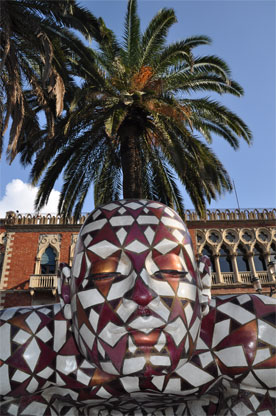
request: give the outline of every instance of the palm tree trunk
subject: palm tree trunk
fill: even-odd
[[[138,146],[137,145],[138,137],[136,129],[133,125],[124,126],[124,131],[120,133],[121,141],[121,146],[120,150],[121,162],[123,177],[123,197],[127,199],[136,198],[143,198],[142,183],[142,179],[141,164]]]

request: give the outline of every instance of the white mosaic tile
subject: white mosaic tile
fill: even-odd
[[[211,355],[210,351],[209,351],[199,354],[199,357],[203,368],[204,368],[213,361],[214,361],[212,354]]]
[[[170,315],[170,311],[166,305],[162,302],[161,301],[159,296],[155,298],[147,305],[149,309],[156,313],[162,318],[166,321],[167,321]]]
[[[243,324],[247,323],[255,319],[255,315],[238,305],[236,305],[230,302],[228,302],[217,307],[217,311],[218,310],[229,316],[230,318],[234,319],[240,323]]]
[[[96,332],[98,324],[99,316],[94,310],[95,309],[91,309],[89,316],[89,321],[91,325],[95,332]]]
[[[127,233],[125,229],[123,228],[119,228],[121,229],[117,231],[116,234],[121,245],[123,244],[127,235]]]
[[[107,296],[107,300],[109,301],[115,299],[121,298],[126,293],[133,287],[134,283],[133,275],[130,275],[125,279],[118,282],[113,283]]]
[[[178,230],[174,230],[172,233],[172,235],[176,238],[179,243],[182,243],[184,238],[184,236],[183,232],[181,232]]]
[[[161,220],[161,221],[165,226],[174,228],[184,230],[185,232],[185,227],[183,223],[177,220],[170,218],[166,217],[162,217]]]
[[[275,347],[276,347],[276,328],[264,321],[260,319],[257,320],[258,324],[258,338],[263,341]]]
[[[269,388],[275,388],[276,386],[275,368],[272,368],[268,369],[254,369],[254,372],[261,381]]]
[[[8,410],[9,414],[13,416],[17,416],[18,415],[19,405],[18,405],[14,403],[13,403],[9,406]]]
[[[89,247],[88,250],[94,253],[98,256],[104,259],[105,259],[117,251],[118,251],[118,246],[115,245],[111,243],[106,240],[103,240]]]
[[[10,381],[9,370],[9,366],[6,364],[2,364],[2,365],[0,368],[0,393],[1,395],[5,395],[9,393],[11,390]]]
[[[271,356],[270,349],[268,348],[262,348],[257,350],[253,364],[253,366],[265,360]]]
[[[25,350],[23,356],[31,371],[34,371],[35,368],[40,356],[41,352],[41,351],[35,339],[32,339],[32,340],[28,346]]]
[[[54,351],[58,352],[66,342],[66,333],[67,325],[66,321],[55,320],[54,323],[54,346],[53,344]]]
[[[89,245],[93,240],[92,236],[89,234],[88,233],[84,240],[84,246],[86,247],[90,246]]]
[[[240,305],[242,305],[247,302],[251,299],[249,295],[248,294],[244,294],[237,297],[238,302],[239,300]]]
[[[48,367],[47,367],[38,373],[36,374],[40,377],[47,379],[53,374],[54,370],[52,368]]]
[[[95,219],[98,218],[101,213],[101,212],[99,209],[95,211],[92,216],[93,220],[97,220]]]
[[[178,243],[174,241],[169,240],[165,238],[166,239],[161,240],[159,243],[154,246],[154,248],[162,254],[166,254],[176,247],[177,247]]]
[[[79,382],[87,386],[88,386],[91,379],[91,377],[90,377],[84,373],[84,372],[79,369],[78,368],[76,377]]]
[[[125,329],[122,327],[118,326],[111,322],[109,322],[103,329],[98,336],[105,342],[109,345],[113,347],[123,335],[127,333]]]
[[[159,352],[165,347],[166,343],[166,337],[164,333],[162,331],[161,333],[156,344],[154,346],[155,349]]]
[[[97,396],[104,398],[108,398],[111,397],[111,393],[109,392],[105,389],[103,388],[105,387],[101,387],[97,392]]]
[[[109,374],[119,375],[119,373],[115,367],[113,366],[112,362],[101,362],[100,364],[103,371]]]
[[[133,210],[136,210],[142,207],[143,204],[142,203],[134,202],[128,202],[130,203],[126,203],[125,206]]]
[[[41,320],[39,316],[34,312],[29,315],[29,316],[26,320],[26,322],[30,329],[31,329],[33,333],[35,333],[37,329],[41,322]]]
[[[181,343],[187,332],[186,328],[181,318],[179,317],[173,322],[168,324],[164,329],[165,332],[169,333],[177,346]]]
[[[196,298],[197,288],[195,285],[180,281],[179,284],[177,294],[178,298],[179,297],[193,301],[195,301]]]
[[[121,319],[125,322],[128,318],[138,307],[137,303],[131,300],[125,299],[123,299],[123,300],[118,309],[117,308],[117,313]]]
[[[13,376],[12,379],[12,381],[20,382],[21,383],[26,380],[26,379],[30,377],[30,374],[24,372],[20,370],[16,370],[16,371]]]
[[[1,344],[0,353],[0,359],[4,361],[11,355],[10,335],[10,331],[11,327],[8,323],[6,323],[0,327],[0,339],[2,340],[6,340],[6,342],[4,342]]]
[[[28,385],[26,389],[29,393],[33,393],[36,392],[37,389],[39,385],[38,381],[33,377]]]
[[[230,324],[231,320],[230,319],[226,319],[226,320],[218,322],[215,324],[214,329],[212,344],[212,348],[213,348],[220,343],[219,342],[229,335],[230,329]]]
[[[128,374],[132,374],[136,372],[141,371],[146,363],[146,361],[144,357],[132,357],[132,358],[124,360],[123,369],[123,374],[128,375]]]
[[[107,222],[107,219],[99,219],[101,220],[91,222],[84,226],[81,232],[82,235],[90,233],[93,231],[102,229]]]
[[[89,329],[86,325],[87,324],[83,324],[80,329],[80,331],[79,331],[83,339],[88,346],[91,351],[94,343],[95,337],[95,336]]]
[[[39,331],[39,332],[35,335],[39,338],[44,342],[46,342],[50,340],[53,336],[47,327],[45,327]]]
[[[162,391],[164,383],[165,377],[166,376],[153,376],[152,378],[152,382],[158,389],[158,390]]]
[[[136,345],[134,344],[131,336],[128,336],[128,348],[131,353],[135,353],[135,352],[137,349]]]
[[[152,244],[155,234],[155,233],[150,226],[148,226],[144,233],[145,237],[146,237],[148,242],[150,243],[148,244]]]
[[[150,357],[150,361],[153,365],[160,366],[170,366],[171,364],[171,362],[170,357],[161,355],[151,355]]]
[[[149,284],[150,288],[154,290],[156,293],[157,294],[161,296],[175,296],[175,294],[172,288],[169,284],[168,282],[159,280],[152,278],[149,279]]]
[[[141,225],[145,225],[149,224],[150,225],[159,224],[159,219],[157,217],[149,215],[141,215],[136,219],[137,223]]]
[[[190,327],[189,332],[193,340],[194,343],[198,335],[200,328],[201,324],[201,320],[197,317],[191,328]]]
[[[82,292],[79,292],[77,295],[83,308],[85,309],[87,308],[104,302],[104,298],[97,289],[89,289],[91,290],[86,290]]]
[[[235,346],[231,347],[225,348],[223,350],[219,351],[214,351],[214,354],[228,367],[243,367],[243,366],[247,367],[248,365],[242,346]]]
[[[77,365],[76,358],[74,355],[69,356],[61,355],[57,355],[56,362],[56,367],[58,371],[66,375],[70,374],[71,373],[77,369]]]
[[[129,393],[140,390],[139,383],[139,378],[137,377],[121,377],[120,380],[123,385],[125,390]]]
[[[132,216],[124,215],[122,216],[115,216],[110,219],[110,223],[112,226],[113,227],[119,227],[132,225],[134,221],[134,219]]]
[[[180,368],[176,370],[176,373],[185,380],[186,380],[193,386],[197,387],[209,382],[213,380],[215,378],[208,373],[200,369],[193,364],[191,363],[186,363],[185,365]]]
[[[106,354],[105,350],[104,349],[101,344],[100,340],[97,340],[98,353],[99,352],[101,354],[102,358],[105,358]]]
[[[124,248],[127,250],[136,253],[140,254],[141,253],[148,249],[148,246],[147,246],[143,244],[139,241],[137,240],[135,240],[133,241]]]
[[[168,382],[164,391],[164,393],[173,394],[177,394],[181,389],[181,380],[178,378],[170,378]]]

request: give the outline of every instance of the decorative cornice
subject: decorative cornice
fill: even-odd
[[[18,227],[33,229],[38,227],[52,229],[58,226],[75,230],[79,229],[89,214],[87,213],[83,214],[77,222],[73,217],[69,218],[64,218],[60,215],[46,214],[21,214],[10,211],[6,213],[6,218],[0,220],[0,225],[11,227],[17,226]],[[204,217],[200,217],[195,210],[184,210],[184,221],[188,222],[233,221],[271,221],[275,220],[275,226],[276,224],[276,208],[272,209],[228,209],[222,210],[218,209],[206,210],[206,213]]]

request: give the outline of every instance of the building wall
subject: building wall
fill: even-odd
[[[58,301],[57,294],[53,287],[45,287],[45,277],[48,282],[51,276],[41,276],[40,264],[41,258],[47,247],[51,247],[56,254],[56,263],[64,262],[71,265],[77,236],[81,225],[85,219],[84,215],[77,224],[71,219],[64,222],[59,216],[24,216],[10,212],[5,219],[0,220],[0,244],[1,266],[2,270],[0,284],[0,308],[11,306],[50,303]],[[206,219],[200,219],[194,211],[186,211],[185,218],[192,240],[196,256],[201,255],[206,243],[216,258],[215,260],[218,265],[220,249],[223,243],[228,249],[231,255],[231,261],[235,267],[232,274],[213,272],[213,295],[235,293],[246,293],[254,291],[249,279],[254,276],[260,277],[264,293],[269,293],[270,287],[274,283],[271,276],[266,271],[258,274],[254,268],[254,263],[250,260],[251,268],[249,273],[242,275],[237,269],[235,258],[238,245],[241,244],[246,248],[248,256],[253,256],[253,248],[257,242],[262,249],[265,257],[266,265],[274,256],[272,248],[276,245],[276,210],[250,211],[246,210],[242,211],[207,211]],[[252,237],[250,244],[242,238],[246,229]],[[42,287],[36,287],[32,290],[33,285],[42,285]],[[54,282],[58,282],[55,274]],[[228,241],[229,232],[231,234]]]

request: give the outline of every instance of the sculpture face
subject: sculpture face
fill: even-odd
[[[178,215],[172,210],[160,203],[142,200],[117,201],[101,207],[92,212],[81,229],[76,249],[71,276],[71,300],[75,338],[82,354],[99,368],[110,374],[123,375],[160,375],[169,373],[183,365],[190,357],[193,351],[200,328],[201,319],[199,299],[200,293],[200,284],[189,234],[185,225]]]

